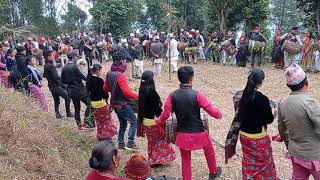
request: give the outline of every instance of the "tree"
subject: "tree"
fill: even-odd
[[[306,23],[307,26],[315,28],[316,27],[312,24],[316,24],[317,26],[316,28],[319,36],[320,32],[320,1],[318,0],[296,0],[298,4],[298,7],[302,9],[306,14],[307,15],[305,19],[307,20]]]
[[[138,20],[142,5],[142,1],[136,0],[138,1],[116,0],[107,0],[109,1],[101,0],[95,0],[95,5],[90,10],[91,15],[93,16],[92,23],[94,29],[99,32],[100,31],[101,33],[112,32],[116,35],[123,35],[133,30],[133,24]]]
[[[297,4],[296,0],[272,0],[271,7],[272,11],[272,15],[271,19],[276,28],[280,28],[286,30],[294,26],[299,26],[303,25],[304,18],[306,17],[306,14],[297,7],[298,4]]]
[[[62,16],[62,19],[65,21],[63,25],[63,29],[67,32],[71,33],[71,32],[76,30],[83,31],[85,27],[85,23],[87,19],[87,14],[76,5],[73,3],[68,3],[67,7],[68,7],[66,15]]]

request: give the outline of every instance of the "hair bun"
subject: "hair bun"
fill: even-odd
[[[89,164],[91,168],[95,169],[99,169],[100,163],[96,157],[91,157],[89,161]]]

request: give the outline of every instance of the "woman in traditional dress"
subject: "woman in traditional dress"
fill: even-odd
[[[8,88],[12,87],[8,77],[8,75],[6,71],[6,65],[0,61],[0,86],[4,86],[4,87]]]
[[[236,56],[236,61],[238,66],[242,67],[246,67],[247,62],[249,55],[250,57],[249,45],[249,41],[246,32],[243,32],[239,40],[238,45],[238,50]]]
[[[263,71],[259,69],[252,69],[249,74],[247,84],[243,92],[243,94],[239,104],[237,119],[238,122],[241,122],[240,129],[240,139],[242,146],[243,157],[242,160],[242,179],[269,179],[276,180],[277,178],[274,161],[272,154],[271,140],[267,133],[267,125],[273,122],[274,118],[268,97],[267,97],[257,90],[261,87],[265,77],[265,75]]]
[[[31,97],[35,98],[39,102],[41,110],[45,112],[48,112],[48,103],[45,96],[43,91],[41,87],[42,87],[42,78],[41,78],[39,70],[36,68],[37,62],[35,57],[28,57],[26,60],[26,66],[27,64],[26,72],[26,76],[28,80],[28,85],[30,90],[31,96]]]
[[[142,78],[141,85],[139,91],[139,108],[138,119],[139,117],[138,124],[139,122],[138,129],[138,136],[143,136],[146,134],[148,141],[148,156],[149,162],[152,167],[162,165],[174,160],[176,156],[175,152],[171,146],[166,140],[165,129],[156,125],[154,118],[159,117],[162,112],[162,103],[158,94],[156,91],[155,86],[154,79],[154,75],[152,71],[146,71],[142,74]]]
[[[120,159],[118,155],[118,150],[113,142],[109,141],[101,141],[96,145],[92,151],[91,157],[89,161],[89,166],[93,169],[87,176],[86,180],[129,180],[126,178],[119,178],[114,176],[115,173],[117,168],[119,167],[119,163]]]
[[[302,64],[302,68],[307,71],[310,71],[313,66],[313,57],[314,45],[314,41],[313,37],[312,32],[308,31],[306,35],[306,37],[304,41],[303,54]]]
[[[91,102],[93,115],[96,122],[97,132],[97,139],[100,141],[109,140],[114,136],[118,134],[117,132],[117,128],[112,118],[109,105],[107,103],[108,97],[108,92],[105,92],[103,89],[104,82],[102,78],[100,78],[101,74],[102,67],[98,64],[94,64],[92,67],[87,80],[87,88],[90,95]]]
[[[281,46],[282,44],[282,38],[281,40],[282,35],[282,31],[279,29],[277,32],[276,36],[274,38],[274,45],[272,53],[272,62],[276,63],[275,64],[275,67],[278,68],[284,68],[284,53]]]

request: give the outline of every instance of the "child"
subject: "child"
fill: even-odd
[[[108,93],[103,90],[104,81],[101,77],[100,79],[102,67],[98,64],[94,64],[91,69],[92,75],[89,75],[87,82],[87,88],[90,95],[92,107],[94,109],[92,109],[97,128],[97,137],[99,141],[101,141],[109,139],[114,136],[117,135],[117,128],[112,119],[111,116],[110,108],[107,103],[108,97]]]
[[[205,154],[210,172],[209,176],[209,180],[219,178],[222,172],[221,168],[216,166],[216,160],[213,145],[208,132],[205,128],[200,117],[200,108],[203,108],[211,116],[217,119],[221,119],[222,115],[219,109],[211,104],[203,94],[192,89],[192,85],[194,74],[192,67],[188,66],[179,67],[178,74],[178,78],[180,82],[180,88],[169,95],[164,106],[164,110],[159,118],[155,123],[160,126],[164,126],[172,111],[176,114],[178,127],[177,126],[176,144],[180,149],[182,160],[182,176],[184,180],[192,180],[191,163],[191,151],[203,149]]]
[[[172,161],[176,158],[175,152],[169,143],[167,143],[165,133],[165,129],[162,127],[156,126],[154,118],[159,117],[162,111],[162,103],[158,94],[155,88],[154,77],[154,73],[151,71],[145,71],[142,75],[142,79],[139,91],[139,102],[138,125],[139,123],[138,130],[138,136],[144,136],[144,131],[147,136],[148,142],[148,159],[151,166],[152,167],[159,165],[165,164]]]
[[[28,80],[28,84],[32,98],[36,98],[40,105],[42,111],[47,112],[48,112],[48,103],[44,94],[43,90],[41,89],[42,85],[42,79],[40,75],[39,71],[36,67],[37,62],[35,58],[36,57],[28,57],[26,60],[26,66],[27,64],[26,73],[26,77]]]
[[[119,162],[118,151],[116,147],[113,142],[109,141],[101,141],[96,145],[92,151],[92,154],[89,163],[90,167],[94,169],[88,175],[86,179],[87,180],[127,180],[129,179],[115,177],[114,174],[119,165]]]

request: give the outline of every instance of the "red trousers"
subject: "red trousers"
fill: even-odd
[[[182,161],[182,174],[183,180],[192,180],[191,160],[191,150],[185,150],[180,148],[181,157]],[[213,145],[211,141],[209,141],[203,148],[205,157],[206,157],[207,162],[209,169],[210,174],[216,174],[217,172],[217,167],[215,153]]]

